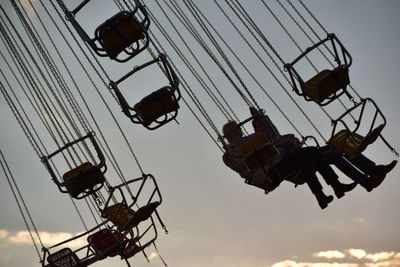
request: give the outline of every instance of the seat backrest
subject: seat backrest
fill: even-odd
[[[57,267],[66,267],[79,265],[80,261],[76,254],[69,248],[64,248],[52,254],[51,254],[47,257],[48,263],[49,261],[50,266]]]
[[[328,142],[328,144],[332,147],[337,149],[351,156],[355,156],[361,152],[361,146],[364,140],[364,137],[356,133],[353,133],[345,129],[342,129],[331,138]]]
[[[243,157],[251,153],[256,149],[261,147],[263,145],[270,142],[268,138],[265,134],[255,134],[251,136],[239,147],[239,154]]]
[[[66,182],[68,182],[73,176],[78,174],[84,170],[93,166],[90,162],[86,162],[84,163],[73,169],[72,169],[64,174],[63,176],[63,180]]]
[[[103,229],[91,235],[89,235],[87,239],[89,244],[93,247],[96,253],[102,253],[108,250],[107,256],[111,256],[112,257],[117,255],[121,251],[121,247],[123,244],[123,236],[117,232],[114,232],[109,229]]]
[[[134,215],[134,211],[127,207],[126,204],[120,203],[119,203],[106,207],[103,211],[103,216],[108,219],[116,225],[116,226],[121,227],[127,227],[132,219]]]
[[[167,86],[158,90],[143,98],[141,101],[134,105],[133,109],[142,119],[147,126],[160,117],[174,111],[178,110],[179,106],[174,96],[174,93],[169,89],[171,88]]]
[[[114,58],[125,49],[134,43],[140,40],[145,38],[143,30],[131,13],[123,11],[118,13],[99,26],[96,30],[96,34],[100,40],[104,48],[107,52],[110,58]]]

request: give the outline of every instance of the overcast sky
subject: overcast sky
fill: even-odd
[[[369,193],[359,186],[340,200],[336,199],[325,210],[321,210],[307,186],[295,187],[288,183],[282,183],[279,188],[266,196],[262,190],[246,185],[240,177],[224,165],[221,159],[222,153],[198,123],[186,105],[181,102],[177,123],[171,122],[153,132],[131,123],[123,115],[92,70],[91,74],[106,97],[110,108],[122,125],[145,171],[155,176],[163,196],[163,202],[159,210],[168,230],[168,235],[160,228],[157,245],[161,254],[169,266],[213,267],[358,266],[400,266],[399,193],[400,184],[398,167],[391,172],[381,186]],[[400,149],[398,116],[400,95],[398,85],[400,54],[398,50],[400,38],[400,2],[395,0],[306,0],[304,2],[327,30],[336,33],[353,58],[350,74],[351,83],[361,96],[373,98],[386,116],[387,125],[382,133],[394,147]],[[82,232],[83,228],[67,196],[58,192],[2,97],[0,103],[0,119],[1,129],[0,146],[14,175],[45,245],[50,245],[59,240]],[[39,266],[39,260],[4,175],[0,174],[0,267],[16,267]],[[220,12],[212,0],[198,1],[201,8],[264,86],[302,133],[315,134],[305,118],[300,116],[298,110],[249,50]],[[132,178],[140,176],[139,170],[104,106],[58,34],[54,33],[54,37],[87,98],[125,172]],[[291,61],[299,52],[259,0],[248,0],[243,3],[284,61]],[[239,118],[248,118],[248,108],[216,66],[177,23],[194,51],[204,63],[210,76],[225,93]],[[226,120],[214,106],[168,44],[160,37],[170,58],[174,61],[200,99],[216,126],[220,129]],[[115,13],[113,2],[93,3],[77,17],[85,25],[90,33],[106,18]],[[294,131],[284,117],[266,96],[262,96],[240,67],[244,79],[255,93],[259,105],[266,110],[283,133]],[[330,120],[312,103],[305,101],[288,90],[326,137],[330,134]],[[135,66],[149,58],[146,52],[124,65],[105,59],[100,60],[112,79],[118,79]],[[126,88],[139,88],[129,95],[133,103],[141,99],[151,86],[158,86],[160,74],[153,73],[137,81],[127,82]],[[365,154],[379,164],[386,164],[397,158],[380,140],[367,149]],[[179,44],[182,51],[190,59],[190,53],[167,22],[156,1],[146,1],[147,7],[162,23]],[[151,260],[148,264],[140,254],[130,260],[133,266],[163,266],[154,249],[150,247],[147,252]],[[275,1],[267,0],[290,31],[297,28]],[[19,28],[19,22],[8,1],[2,0],[1,4]],[[106,260],[94,266],[125,266],[116,258]],[[37,0],[33,1],[45,23],[52,24]],[[303,50],[311,44],[306,38],[296,33]],[[51,6],[47,5],[65,34],[71,40],[66,30]],[[25,2],[28,13],[38,26],[35,14]],[[44,139],[45,145],[52,150],[56,147],[50,140]],[[161,35],[153,22],[150,27],[157,36]],[[9,75],[5,62],[1,60],[1,69]],[[6,54],[4,41],[0,41],[0,51]],[[66,1],[69,8],[75,6],[77,1]],[[348,178],[338,172],[342,181],[349,182]],[[326,193],[332,193],[331,188],[324,184]],[[266,64],[275,67],[264,54]],[[290,0],[304,13],[297,1]],[[337,110],[327,108],[336,116]],[[315,57],[316,64],[324,59]],[[49,26],[49,31],[55,32],[54,26]],[[184,91],[183,98],[189,99]],[[290,8],[286,1],[280,1]]]

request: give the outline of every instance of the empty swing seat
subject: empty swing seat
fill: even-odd
[[[133,218],[134,214],[134,211],[129,208],[126,204],[122,203],[118,203],[113,205],[112,205],[105,208],[103,212],[103,216],[108,219],[118,227],[123,228],[125,228],[129,226],[130,222]]]
[[[123,11],[118,13],[106,21],[97,28],[95,33],[99,41],[110,58],[114,59],[123,51],[134,43],[140,40],[145,38],[144,31],[139,23],[131,13]]]
[[[104,253],[104,257],[113,257],[120,254],[124,248],[127,242],[124,238],[120,233],[116,231],[112,231],[109,229],[103,229],[87,237],[88,242],[93,248],[97,254]]]
[[[63,175],[63,179],[66,187],[71,196],[76,198],[82,193],[86,192],[90,193],[90,191],[94,191],[95,185],[102,185],[105,180],[104,176],[99,167],[95,165],[93,165],[89,162],[85,162],[79,166],[67,172]]]
[[[141,119],[144,125],[149,125],[156,120],[162,116],[169,114],[167,113],[175,112],[179,109],[179,105],[175,97],[173,92],[168,87],[164,87],[152,93],[144,98],[138,103],[134,105],[133,109]]]
[[[355,156],[359,154],[366,149],[366,147],[376,141],[381,132],[384,127],[384,124],[382,124],[371,131],[364,137],[356,133],[351,132],[346,129],[344,129],[335,134],[328,142],[330,146],[339,150],[350,156]]]
[[[69,267],[78,266],[81,262],[80,260],[74,252],[69,248],[64,248],[52,254],[50,254],[47,258],[50,267]]]
[[[302,89],[305,95],[309,97],[313,100],[319,103],[328,98],[339,90],[345,88],[350,82],[348,72],[348,68],[343,65],[338,67],[331,71],[331,70],[326,69],[320,72],[316,75],[304,83]]]
[[[255,169],[263,167],[265,164],[269,163],[274,160],[278,156],[278,152],[274,145],[270,143],[266,135],[260,134],[254,136],[249,139],[243,144],[240,146],[239,151],[240,155],[242,156],[245,163],[249,169]]]
[[[117,226],[121,228],[128,228],[136,227],[139,223],[148,219],[155,210],[160,204],[157,200],[156,202],[152,202],[139,208],[136,212],[129,208],[126,204],[120,203],[115,204],[111,206],[105,208],[103,212],[103,216],[108,219],[112,222]]]

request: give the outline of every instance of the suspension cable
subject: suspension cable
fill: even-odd
[[[38,240],[42,248],[44,247],[42,240],[35,224],[23,197],[16,182],[14,177],[4,156],[2,151],[0,150],[1,159],[0,160],[0,165],[1,165],[7,181],[14,197],[16,203],[23,219],[28,231],[32,241],[41,263],[45,261],[42,258],[41,254],[37,245],[30,226],[29,227],[28,219],[32,226]],[[26,218],[25,213],[26,213],[28,218]],[[21,200],[21,204],[20,201],[18,201]]]

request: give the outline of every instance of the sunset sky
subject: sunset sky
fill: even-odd
[[[379,188],[369,192],[358,186],[341,199],[336,199],[323,211],[306,185],[295,187],[289,183],[283,183],[273,192],[266,195],[262,190],[246,185],[239,176],[222,163],[222,153],[196,120],[186,104],[182,102],[177,119],[154,131],[132,123],[125,117],[92,69],[90,74],[104,94],[111,110],[121,124],[145,172],[155,175],[164,200],[158,210],[168,230],[168,235],[159,227],[157,248],[169,266],[180,267],[400,267],[400,216],[399,209],[400,167],[396,166]],[[400,54],[398,50],[400,39],[400,2],[396,0],[302,0],[328,32],[334,32],[352,55],[353,63],[350,69],[351,84],[361,96],[373,98],[388,120],[383,134],[392,146],[400,150],[398,114],[400,114],[400,93],[398,85]],[[49,246],[78,234],[84,230],[68,197],[59,192],[11,112],[3,97],[0,97],[0,148],[6,159],[45,246]],[[39,259],[4,174],[0,173],[0,267],[17,267],[40,266]],[[195,1],[274,99],[278,105],[302,133],[316,135],[315,131],[240,38],[212,0]],[[125,173],[131,178],[140,177],[140,172],[109,114],[90,82],[85,76],[44,10],[40,0],[33,0],[34,4],[53,37],[90,105]],[[293,60],[299,52],[260,0],[242,0],[241,2],[285,62]],[[174,20],[185,39],[203,64],[211,78],[225,95],[241,121],[249,117],[248,108],[222,73],[178,21]],[[226,120],[165,40],[153,21],[149,27],[161,41],[168,55],[185,77],[219,131]],[[94,1],[76,17],[91,33],[106,18],[112,16],[117,11],[114,1]],[[268,98],[263,95],[242,68],[238,67],[245,82],[254,93],[258,103],[270,116],[282,133],[295,132],[290,124]],[[326,138],[331,131],[330,121],[314,103],[305,100],[288,90]],[[192,64],[196,65],[188,50],[168,22],[157,2],[174,18],[162,0],[145,0],[146,6],[162,23]],[[127,63],[117,63],[101,57],[100,62],[112,79],[118,79],[134,67],[149,58],[148,52],[144,52]],[[297,31],[296,27],[280,6],[280,2],[292,12],[289,3],[293,3],[313,26],[317,25],[296,0],[265,0],[282,20],[287,30]],[[140,81],[128,81],[125,90],[135,86],[139,91],[130,91],[133,103],[143,97],[147,88],[158,85],[162,73],[143,75]],[[398,158],[379,140],[366,149],[365,154],[379,164],[386,164]],[[164,266],[152,245],[146,250],[150,263],[140,254],[130,260],[132,266]],[[28,0],[21,0],[28,14],[38,28],[56,61],[61,62],[55,55]],[[1,0],[1,5],[21,32],[21,25],[8,0]],[[94,266],[127,266],[116,257],[95,264]],[[68,39],[73,43],[67,30],[51,6],[45,3]],[[304,51],[312,43],[296,31],[294,35]],[[2,57],[0,66],[9,81],[14,80]],[[0,51],[10,60],[4,40],[0,38]],[[275,66],[260,48],[259,51],[268,66]],[[55,150],[55,145],[43,135],[46,147]],[[326,108],[334,117],[341,113],[332,106]],[[26,99],[21,99],[30,115],[33,111]],[[75,7],[79,1],[64,1],[69,8]],[[349,178],[337,171],[342,182],[350,182]],[[110,171],[107,175],[113,185],[118,184]],[[69,246],[77,248],[85,242],[79,240]],[[220,41],[233,63],[238,66],[237,62]],[[333,194],[332,189],[323,183],[326,194]],[[231,16],[225,1],[218,1]],[[13,81],[13,91],[20,92],[18,85]],[[189,100],[187,92],[182,90],[183,99]],[[317,65],[323,61],[319,57],[313,57]],[[74,43],[79,56],[89,65]],[[214,138],[213,128],[206,124]],[[183,0],[176,0],[184,8]],[[320,28],[317,33],[324,35]]]

